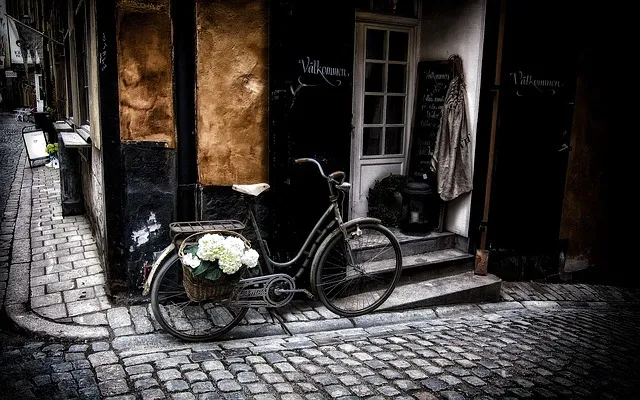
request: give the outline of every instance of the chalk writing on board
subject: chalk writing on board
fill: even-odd
[[[425,178],[430,172],[430,162],[440,124],[444,102],[447,90],[452,77],[450,63],[446,61],[421,61],[418,65],[418,77],[417,100],[414,128],[411,148],[410,169],[409,174],[414,177]]]

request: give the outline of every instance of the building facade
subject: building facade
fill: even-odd
[[[313,157],[322,162],[326,170],[344,170],[354,187],[345,210],[350,217],[366,216],[368,190],[380,179],[391,174],[416,175],[411,163],[418,146],[427,146],[427,156],[434,143],[417,141],[422,116],[431,115],[417,106],[430,95],[421,91],[420,81],[450,74],[449,57],[457,54],[463,62],[470,152],[474,173],[474,189],[446,203],[442,229],[455,234],[460,247],[471,253],[480,248],[497,254],[492,269],[517,278],[558,275],[568,263],[576,268],[608,263],[606,255],[594,256],[595,241],[585,226],[595,222],[605,227],[604,205],[597,203],[590,218],[578,210],[594,206],[594,197],[584,200],[585,182],[576,169],[596,156],[585,148],[596,134],[590,124],[593,55],[568,35],[561,22],[572,17],[563,13],[548,23],[561,36],[537,35],[537,41],[518,27],[530,20],[522,11],[528,8],[507,0],[413,1],[326,1],[322,2],[247,0],[132,0],[110,1],[86,0],[32,1],[40,7],[42,24],[33,27],[43,33],[47,53],[42,67],[49,83],[47,102],[56,106],[59,116],[89,138],[91,146],[78,150],[85,211],[91,220],[107,275],[110,294],[127,301],[138,297],[147,266],[169,241],[168,226],[171,221],[243,217],[231,185],[268,182],[272,188],[261,201],[262,222],[273,253],[284,255],[310,230],[309,223],[326,205],[326,190],[313,171],[291,163],[297,157]],[[545,159],[542,147],[514,139],[528,126],[527,136],[553,131],[540,142],[574,147],[552,166],[542,170],[550,187],[510,186],[535,176],[521,161]],[[543,228],[511,241],[516,222],[532,204],[546,204],[534,218],[548,217]],[[539,63],[540,55],[577,60],[573,68],[553,69],[558,63]],[[517,124],[531,109],[538,109],[540,124]],[[545,6],[538,2],[527,7],[544,16]],[[560,249],[566,262],[549,261]],[[518,41],[525,42],[532,52],[519,52]],[[544,95],[528,99],[532,89]],[[528,27],[539,33],[539,25]]]

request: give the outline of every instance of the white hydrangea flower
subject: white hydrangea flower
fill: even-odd
[[[256,250],[252,249],[248,249],[241,258],[241,262],[246,265],[250,268],[252,268],[256,266],[258,262],[259,255]]]
[[[214,261],[218,258],[224,242],[224,237],[218,234],[207,234],[199,239],[198,243],[198,247],[197,256],[201,259],[209,261]]]
[[[227,249],[222,251],[218,260],[219,266],[223,273],[231,275],[238,271],[242,265],[242,263],[237,255]]]
[[[190,268],[194,269],[200,266],[201,262],[200,258],[190,253],[188,253],[184,255],[182,259],[183,263],[190,267]]]
[[[223,246],[231,253],[235,255],[239,258],[244,253],[245,247],[244,241],[237,237],[233,236],[227,236],[224,240]]]

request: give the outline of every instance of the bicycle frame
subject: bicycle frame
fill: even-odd
[[[294,280],[300,277],[307,268],[314,255],[317,248],[313,248],[314,245],[319,246],[323,239],[331,232],[335,229],[334,220],[340,227],[342,224],[342,217],[338,206],[337,201],[332,201],[332,203],[318,220],[301,247],[293,258],[284,262],[277,262],[269,257],[269,253],[266,248],[254,213],[255,203],[249,207],[249,216],[253,228],[256,233],[258,244],[259,242],[260,252],[265,262],[266,271],[261,271],[263,273],[274,274],[276,269],[288,268],[299,262],[304,256],[305,251],[310,248],[308,255],[303,264],[293,276]],[[331,215],[333,211],[334,216]]]

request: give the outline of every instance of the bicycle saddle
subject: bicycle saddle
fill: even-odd
[[[255,196],[259,195],[270,188],[269,184],[265,183],[259,183],[255,184],[240,185],[236,184],[232,185],[232,189],[239,192],[250,195]]]

